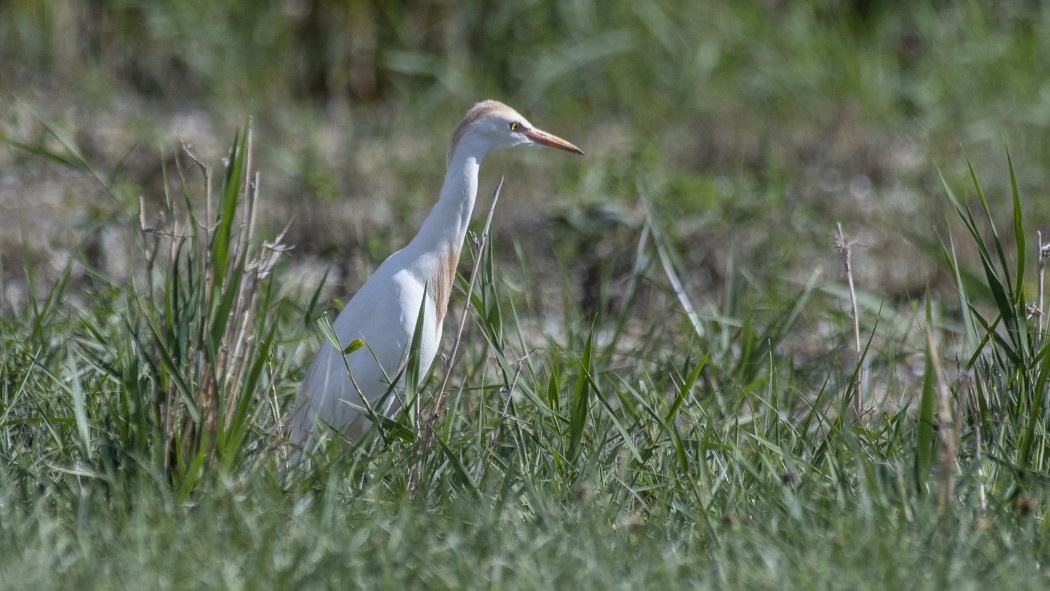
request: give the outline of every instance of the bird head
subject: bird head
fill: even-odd
[[[457,150],[468,150],[480,160],[490,151],[507,148],[520,147],[552,147],[582,155],[582,151],[570,142],[537,128],[511,107],[494,100],[486,100],[475,105],[471,108],[457,127],[450,142],[447,159],[450,164]]]

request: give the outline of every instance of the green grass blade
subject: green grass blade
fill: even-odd
[[[202,412],[194,397],[194,393],[185,379],[182,364],[176,362],[159,329],[151,324],[151,329],[157,352],[160,356],[161,366],[171,378],[191,417],[195,423],[200,424],[202,417]]]
[[[225,277],[228,267],[231,239],[245,161],[246,142],[249,133],[237,133],[230,151],[228,168],[224,177],[223,186],[220,196],[218,212],[211,244],[211,262],[214,274],[214,283],[216,287],[223,286],[225,282]]]
[[[948,240],[949,244],[948,249],[943,249],[943,260],[949,265],[953,278],[957,295],[959,299],[959,304],[967,347],[968,351],[979,352],[981,339],[977,335],[976,323],[971,312],[972,305],[966,285],[963,280],[961,267],[959,263],[953,237],[949,228]]]
[[[85,462],[91,462],[91,432],[84,394],[79,374],[72,354],[70,351],[67,360],[69,370],[72,375],[71,384],[71,396],[73,405],[74,417],[77,430],[77,444]]]
[[[1015,305],[1022,311],[1027,303],[1024,298],[1024,286],[1025,266],[1027,249],[1025,239],[1025,233],[1023,227],[1023,216],[1015,171],[1012,159],[1007,149],[1008,166],[1010,178],[1013,218],[1016,261],[1015,273],[1016,283]]]
[[[586,368],[581,368],[590,386],[590,391],[594,393],[595,397],[606,411],[606,416],[610,419],[617,430],[620,434],[622,439],[636,461],[642,463],[644,461],[629,431],[624,426],[617,415],[616,411],[612,407],[593,377]]]
[[[591,350],[593,339],[593,327],[586,341],[583,358],[579,361],[580,371],[573,397],[573,405],[570,416],[569,443],[567,457],[574,461],[577,457],[579,450],[579,446],[583,436],[590,405],[590,392],[591,382],[589,378],[591,367]]]

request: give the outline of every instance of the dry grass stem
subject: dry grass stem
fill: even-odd
[[[444,395],[452,370],[455,365],[458,351],[469,314],[471,298],[480,268],[482,256],[489,234],[494,212],[505,179],[502,175],[495,189],[478,244],[476,256],[468,284],[464,307],[457,333],[451,349],[443,376],[438,388],[430,415],[424,425],[417,463],[413,472],[409,477],[408,488],[409,493],[414,495],[417,484],[422,475],[423,467],[431,445],[434,431],[440,417],[443,413]]]
[[[951,510],[956,452],[961,417],[952,412],[950,396],[947,387],[936,341],[931,327],[927,332],[927,343],[935,377],[935,389],[937,400],[937,434],[938,438],[936,475],[938,507],[940,514],[947,519],[951,516]]]
[[[674,263],[667,248],[665,238],[660,227],[656,224],[648,198],[643,193],[642,200],[646,215],[643,232],[651,232],[660,262],[671,288],[683,310],[687,316],[693,329],[699,338],[704,339],[704,329],[699,317],[686,292],[682,282],[674,268]]]
[[[857,362],[860,371],[856,381],[853,402],[853,408],[856,418],[860,418],[863,411],[863,392],[862,388],[863,378],[863,350],[860,336],[858,307],[853,277],[851,256],[853,243],[847,241],[844,236],[841,223],[837,223],[837,232],[835,236],[835,246],[843,262],[848,283],[851,307],[851,314],[854,332],[854,343]]]
[[[971,412],[975,418],[972,422],[974,433],[974,455],[976,466],[978,506],[982,513],[986,511],[987,506],[982,454],[983,444],[980,413],[980,406],[977,398],[977,394],[969,375],[964,373],[963,378],[966,387],[968,404]]]
[[[166,211],[173,221],[173,227],[166,229],[163,214],[153,226],[147,225],[144,199],[140,200],[139,223],[146,260],[146,298],[152,302],[165,295],[156,293],[153,275],[161,238],[168,240],[168,252],[160,267],[166,270],[176,269],[191,263],[193,255],[183,247],[189,240],[204,264],[204,303],[235,289],[232,305],[223,320],[223,331],[218,337],[215,351],[201,355],[205,342],[190,342],[186,358],[195,360],[198,376],[193,401],[201,411],[196,418],[187,411],[187,403],[176,394],[180,390],[173,374],[167,376],[166,396],[156,396],[156,413],[163,420],[166,451],[163,469],[171,471],[176,448],[184,458],[199,452],[198,445],[208,441],[209,449],[205,451],[208,461],[215,460],[217,435],[230,430],[242,397],[255,395],[242,389],[251,366],[256,338],[254,327],[260,302],[260,283],[270,275],[280,255],[289,249],[282,242],[288,230],[287,225],[273,242],[263,243],[263,252],[254,253],[252,248],[260,199],[260,174],[251,170],[251,161],[253,132],[249,124],[245,142],[245,169],[239,179],[236,198],[245,200],[241,220],[234,222],[214,218],[211,168],[198,158],[183,141],[183,152],[202,172],[206,204],[205,218],[196,220],[197,228],[190,227],[187,232],[180,232],[172,201],[168,199]],[[212,239],[216,224],[234,223],[236,228],[223,269],[216,269],[218,262],[212,258]],[[206,303],[196,309],[202,327],[213,321],[211,305]],[[226,163],[229,168],[236,153],[231,153]],[[147,235],[152,235],[152,247]]]

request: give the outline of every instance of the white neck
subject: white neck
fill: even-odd
[[[458,254],[464,240],[476,198],[479,168],[484,154],[470,149],[469,145],[461,145],[451,157],[438,201],[423,222],[419,231],[405,249],[417,257],[429,253],[447,253],[451,248]]]

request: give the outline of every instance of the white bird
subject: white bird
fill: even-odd
[[[421,305],[424,304],[419,366],[424,377],[439,349],[443,323],[456,274],[460,253],[476,198],[479,168],[483,159],[492,150],[517,147],[552,147],[583,155],[578,147],[533,125],[513,109],[497,101],[487,100],[473,106],[455,129],[448,146],[445,177],[438,201],[413,239],[403,248],[387,258],[340,312],[332,327],[344,348],[359,338],[365,345],[345,355],[326,341],[306,373],[290,418],[290,440],[300,451],[312,449],[323,434],[343,434],[357,439],[370,424],[366,407],[389,418],[402,407],[403,375],[391,390],[390,380],[399,375],[406,363]]]

